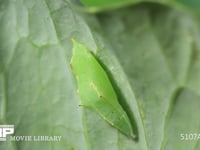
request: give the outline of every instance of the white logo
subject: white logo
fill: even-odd
[[[56,136],[42,135],[33,136],[25,135],[27,136],[23,135],[13,135],[13,137],[11,134],[14,134],[14,125],[0,125],[0,141],[14,141],[18,142],[19,141],[27,141],[27,142],[31,141],[40,142],[40,141],[47,142],[54,141],[52,142],[57,142],[61,141],[62,136],[58,136],[54,135]],[[10,135],[12,136],[7,137],[9,135]]]
[[[6,139],[7,135],[14,134],[14,125],[0,125],[0,141],[6,141]]]

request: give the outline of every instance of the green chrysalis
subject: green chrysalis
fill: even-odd
[[[96,112],[105,120],[114,127],[116,128],[129,137],[131,137],[135,138],[130,121],[126,113],[121,106],[118,101],[117,96],[106,73],[102,67],[95,58],[89,51],[85,46],[79,43],[73,39],[73,55],[71,59],[70,65],[74,74],[75,74],[77,80],[78,86],[78,90],[77,90],[79,97],[80,105],[81,105]]]

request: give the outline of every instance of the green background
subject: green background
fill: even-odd
[[[9,150],[34,150],[38,149],[77,150],[163,150],[179,149],[184,150],[198,150],[200,146],[199,140],[181,140],[180,133],[200,133],[200,89],[200,19],[198,10],[200,6],[198,1],[176,1],[170,0],[140,3],[134,0],[129,3],[115,4],[111,1],[103,7],[95,4],[92,9],[89,5],[81,8],[66,0],[25,0],[0,0],[0,124],[15,124],[15,135],[58,135],[62,136],[61,142],[0,142],[0,149]],[[76,92],[77,87],[75,79],[70,69],[69,63],[72,53],[72,46],[71,37],[88,47],[109,71],[116,84],[115,86],[124,98],[135,118],[138,127],[139,139],[135,141],[126,137],[108,124],[95,113],[89,110],[79,106],[78,98]],[[86,13],[92,10],[100,13]]]

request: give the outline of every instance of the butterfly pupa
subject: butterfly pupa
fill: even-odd
[[[135,138],[135,134],[134,133],[129,119],[126,113],[121,106],[118,101],[117,95],[106,73],[103,68],[99,63],[91,52],[82,44],[78,42],[73,39],[73,52],[70,64],[72,70],[75,75],[77,82],[78,86],[78,90],[80,105],[88,109],[90,109],[97,113],[106,121],[111,125],[129,137]]]

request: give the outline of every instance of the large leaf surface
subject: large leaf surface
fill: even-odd
[[[198,140],[181,141],[180,133],[198,133],[200,125],[199,117],[200,109],[200,57],[200,33],[199,18],[176,9],[154,4],[143,4],[110,12],[93,15],[84,14],[75,10],[65,1],[59,0],[55,1],[51,0],[22,1],[2,0],[0,6],[0,124],[15,124],[15,135],[62,135],[62,142],[0,142],[0,149],[13,150],[57,149],[78,150],[90,149],[95,150],[107,149],[112,150],[120,149],[125,150],[167,150],[176,149],[195,150],[200,148]],[[107,123],[94,112],[79,106],[76,91],[76,82],[69,66],[72,49],[71,37],[84,44],[96,55],[107,71],[119,96],[119,101],[123,104],[125,109],[136,122],[138,130],[138,141],[129,139]]]

